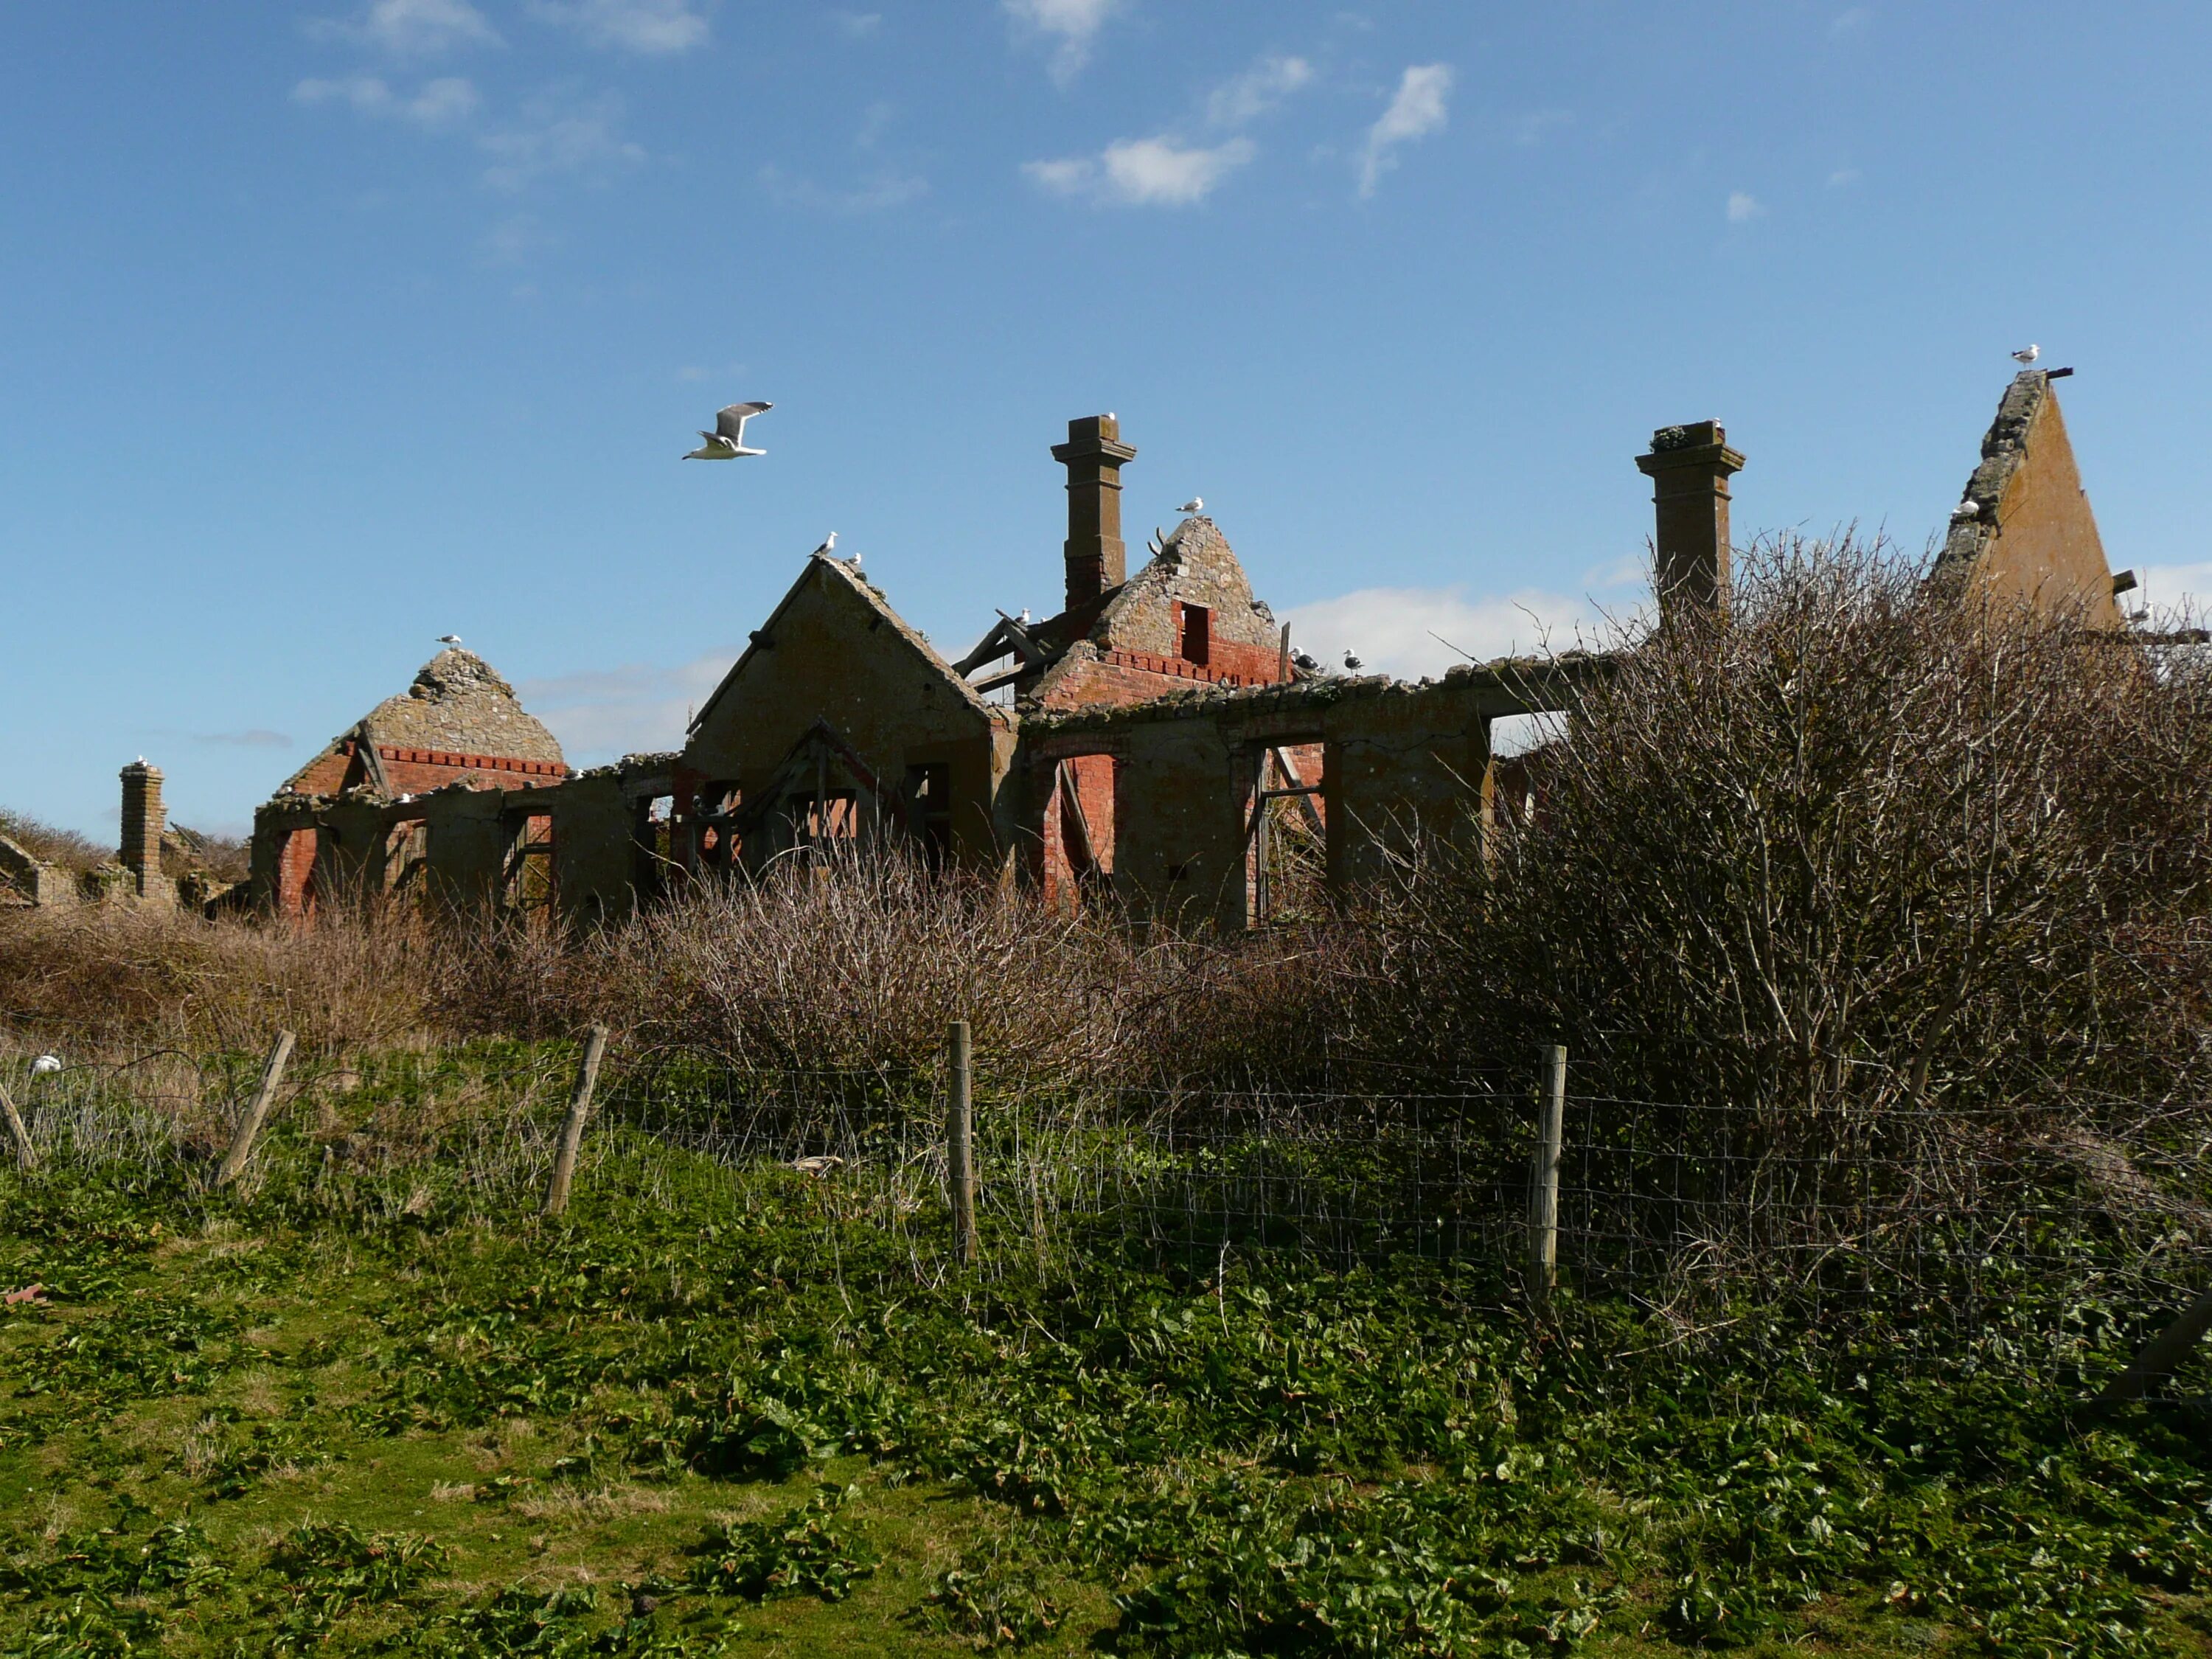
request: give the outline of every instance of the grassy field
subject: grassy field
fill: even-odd
[[[2212,1441],[2203,1417],[2169,1405],[2093,1416],[2077,1403],[2124,1358],[2113,1311],[2026,1284],[1935,1365],[1875,1316],[1846,1332],[1738,1308],[1697,1341],[1631,1307],[1574,1302],[1534,1322],[1498,1277],[1477,1267],[1323,1272],[1285,1255],[1133,1260],[1113,1230],[1000,1243],[975,1269],[944,1271],[939,1210],[893,1200],[850,1171],[821,1181],[771,1164],[731,1170],[603,1121],[567,1218],[535,1215],[539,1164],[487,1156],[481,1130],[425,1101],[465,1092],[421,1066],[398,1066],[321,1110],[288,1113],[240,1192],[211,1194],[195,1157],[58,1155],[41,1173],[0,1176],[0,1655],[946,1653],[995,1646],[1165,1655],[1660,1654],[1710,1646],[1857,1655],[2212,1653]],[[421,1106],[422,1134],[381,1135]]]

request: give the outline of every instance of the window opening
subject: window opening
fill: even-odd
[[[934,867],[942,866],[951,855],[952,813],[950,795],[950,765],[945,763],[923,763],[906,767],[903,792],[912,827],[926,860]]]
[[[1179,656],[1197,665],[1206,665],[1210,660],[1211,611],[1208,607],[1182,603],[1179,614]]]
[[[530,918],[550,917],[556,898],[552,817],[550,813],[529,813],[513,819],[503,883],[503,895],[507,906]]]
[[[394,895],[419,893],[426,884],[428,847],[429,826],[425,819],[402,820],[389,826],[385,842],[384,883],[386,893]]]
[[[1322,744],[1286,742],[1263,746],[1255,752],[1247,842],[1248,914],[1254,926],[1313,917],[1326,907],[1326,811]]]

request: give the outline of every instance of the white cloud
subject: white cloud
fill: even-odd
[[[1732,224],[1745,223],[1764,213],[1765,208],[1748,192],[1739,191],[1731,192],[1727,199],[1725,212],[1728,222]]]
[[[717,686],[738,654],[732,650],[706,654],[672,670],[639,664],[526,681],[517,687],[519,698],[556,734],[573,764],[594,764],[627,753],[673,749],[682,746],[690,714]]]
[[[1548,109],[1529,112],[1519,118],[1513,125],[1513,143],[1519,147],[1528,148],[1538,146],[1553,132],[1571,125],[1576,118],[1572,111]]]
[[[1183,145],[1170,137],[1116,141],[1097,157],[1025,162],[1022,172],[1042,187],[1058,195],[1081,195],[1104,204],[1187,206],[1200,203],[1232,172],[1248,164],[1258,152],[1250,140],[1238,137],[1212,147]]]
[[[1315,76],[1311,64],[1303,58],[1273,53],[1261,58],[1253,67],[1215,88],[1207,98],[1206,118],[1215,126],[1237,127],[1249,124],[1311,82]]]
[[[1402,144],[1439,132],[1447,125],[1449,100],[1455,73],[1448,64],[1407,66],[1390,105],[1369,131],[1364,150],[1360,195],[1371,198],[1382,173],[1395,165],[1395,151]]]
[[[1410,678],[1438,675],[1470,657],[1485,661],[1499,657],[1559,652],[1608,637],[1613,625],[1598,600],[1529,589],[1503,596],[1469,598],[1464,589],[1366,588],[1293,608],[1281,614],[1291,627],[1292,645],[1335,668],[1347,649],[1360,657],[1366,671]]]
[[[341,103],[364,115],[401,119],[429,130],[451,126],[472,114],[482,101],[473,84],[463,77],[440,77],[426,82],[410,97],[399,94],[380,76],[357,75],[337,79],[305,79],[295,85],[291,95],[295,101],[309,105]]]
[[[689,0],[532,0],[532,11],[546,20],[572,30],[589,44],[650,56],[682,53],[707,42],[710,24]]]
[[[517,265],[552,242],[535,215],[518,213],[503,216],[478,239],[477,250],[480,260],[488,265]]]
[[[778,204],[840,214],[855,214],[884,210],[916,200],[928,193],[930,186],[926,178],[886,171],[874,174],[853,189],[841,191],[825,187],[807,178],[791,175],[772,164],[762,167],[759,175],[762,185]]]
[[[564,107],[550,99],[535,100],[525,110],[525,125],[484,135],[478,143],[491,161],[483,173],[483,181],[497,189],[518,191],[544,177],[562,174],[600,180],[642,162],[647,157],[643,147],[623,136],[619,130],[623,110],[620,99],[610,93],[580,106]]]
[[[308,26],[314,33],[374,46],[398,55],[438,55],[460,46],[500,45],[501,38],[470,0],[373,0],[358,21],[318,20]]]
[[[1055,83],[1065,86],[1079,73],[1088,59],[1093,41],[1109,15],[1118,8],[1121,0],[1001,0],[1004,11],[1025,31],[1055,43],[1048,70]]]
[[[1022,172],[1042,188],[1056,194],[1073,195],[1081,191],[1096,177],[1097,167],[1092,161],[1080,157],[1057,160],[1029,161],[1022,165]]]

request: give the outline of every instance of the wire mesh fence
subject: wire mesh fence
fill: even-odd
[[[580,1195],[619,1189],[629,1201],[744,1214],[803,1197],[820,1226],[871,1239],[874,1272],[1050,1275],[1096,1256],[1215,1279],[1262,1256],[1340,1271],[1431,1263],[1488,1272],[1502,1291],[1534,1289],[1541,1241],[1531,1232],[1540,1067],[1498,1067],[1437,1088],[1370,1077],[1342,1089],[1196,1089],[1033,1076],[983,1065],[975,1080],[976,1261],[957,1261],[951,1231],[945,1069],[753,1070],[680,1048],[611,1054],[575,1179]],[[2090,1327],[2162,1320],[2212,1284],[2212,1102],[2081,1100],[1969,1109],[1934,1104],[1866,1116],[1644,1099],[1567,1088],[1552,1242],[1561,1284],[1579,1296],[1626,1297],[1686,1338],[1779,1305],[1843,1335],[1878,1312],[1892,1340],[1946,1364],[1996,1329],[2045,1349],[2049,1370],[2081,1370]],[[567,1044],[490,1045],[305,1061],[285,1079],[260,1167],[310,1182],[345,1180],[386,1206],[511,1219],[547,1182],[575,1059]],[[0,1073],[42,1163],[57,1167],[137,1166],[197,1180],[222,1148],[254,1083],[260,1056],[151,1050],[38,1065],[52,1033],[0,1039]]]

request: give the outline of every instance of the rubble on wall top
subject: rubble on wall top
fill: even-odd
[[[1352,699],[1415,696],[1438,688],[1471,687],[1479,684],[1511,687],[1514,682],[1565,674],[1571,676],[1599,671],[1613,661],[1613,653],[1576,650],[1545,657],[1500,658],[1482,665],[1458,664],[1437,678],[1404,682],[1385,674],[1334,675],[1279,684],[1232,688],[1206,682],[1135,703],[1048,709],[1029,701],[1018,707],[1024,727],[1041,731],[1089,729],[1123,720],[1198,717],[1231,708],[1257,711],[1322,707]]]
[[[2014,376],[2000,401],[1998,410],[1981,445],[1981,458],[1963,494],[1961,505],[1971,502],[1974,510],[1954,517],[1935,567],[1939,573],[1969,562],[1984,552],[1998,535],[1997,508],[2004,489],[2027,457],[2027,432],[2051,388],[2048,372],[2026,368]]]

